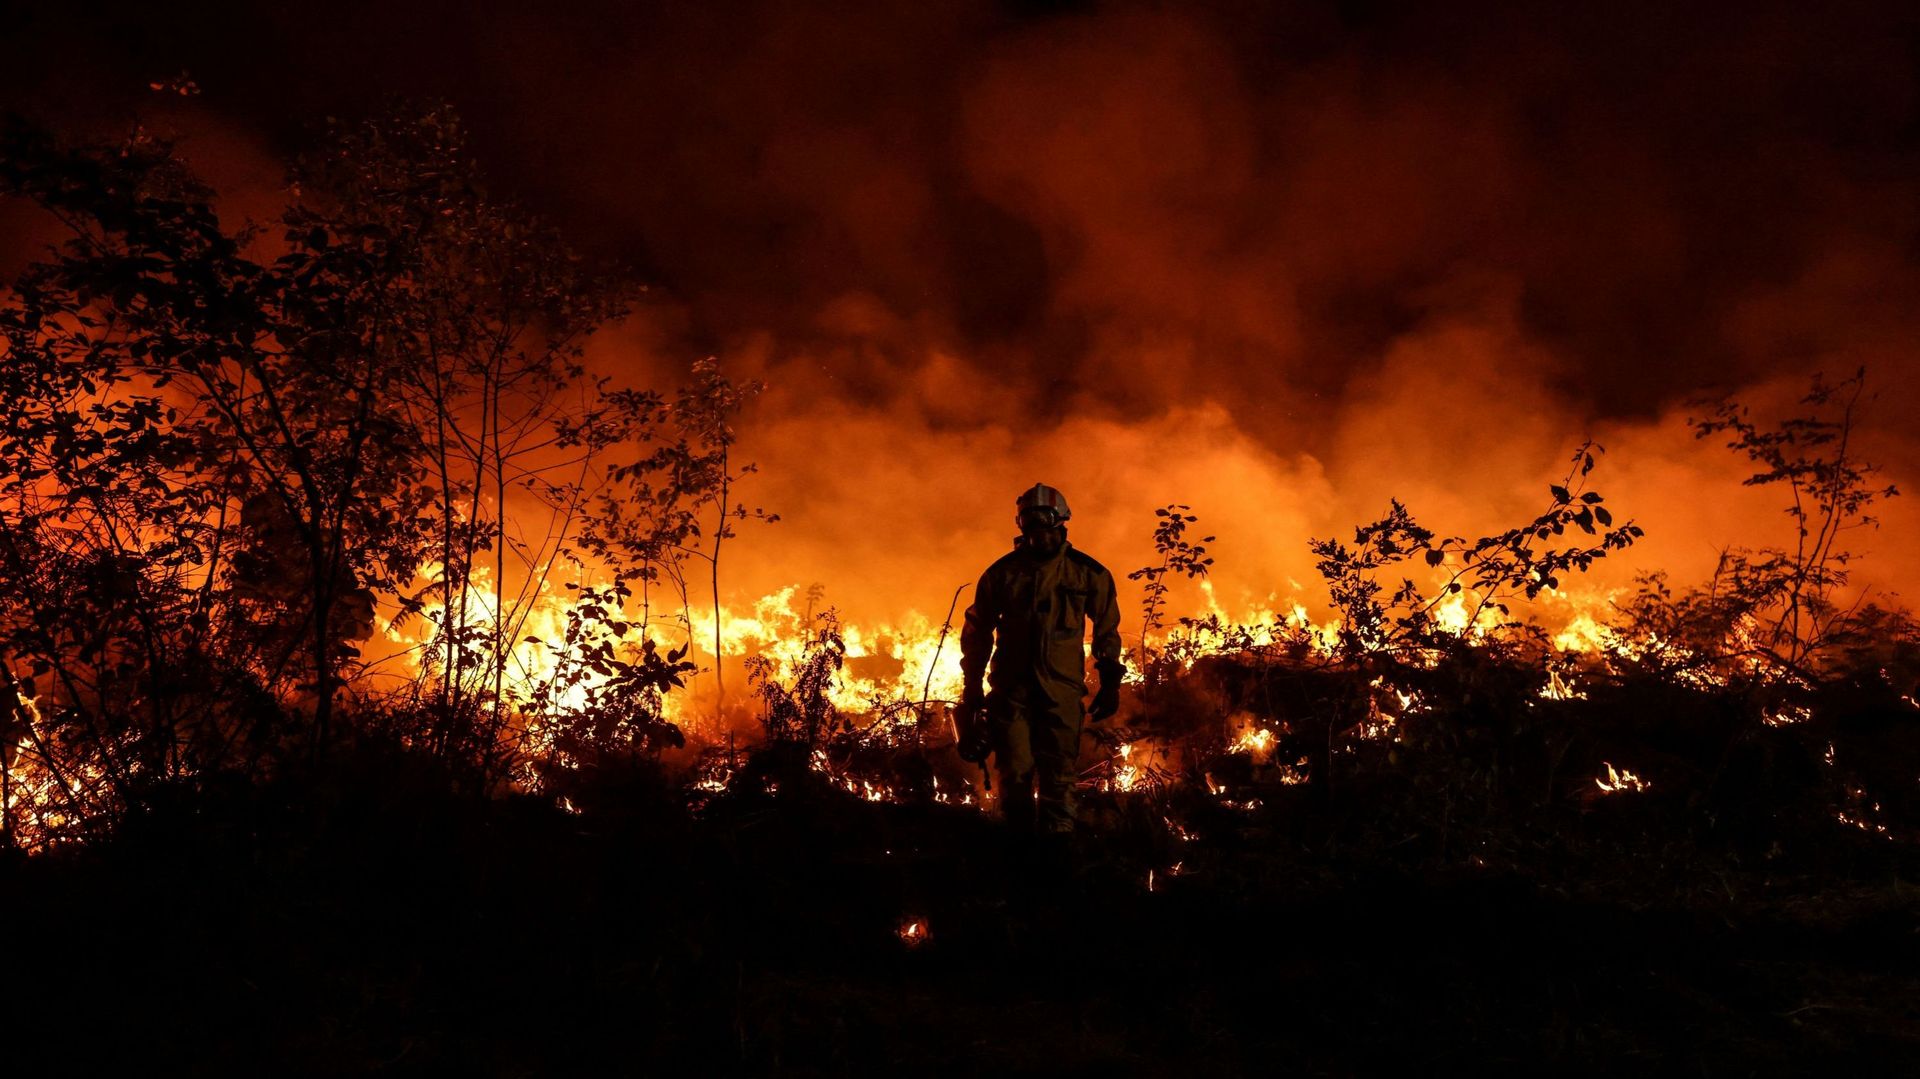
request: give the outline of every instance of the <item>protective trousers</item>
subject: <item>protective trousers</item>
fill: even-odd
[[[1081,700],[1058,701],[1035,682],[990,694],[987,711],[993,727],[1004,819],[1013,830],[1071,834],[1075,820],[1074,787],[1078,777],[1077,763],[1082,716]]]

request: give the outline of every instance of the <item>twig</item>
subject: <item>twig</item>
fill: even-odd
[[[930,688],[944,644],[944,640],[950,631],[953,616],[959,597],[970,584],[964,581],[955,591],[950,607],[942,626],[934,654],[930,662],[923,690],[923,697],[920,706],[920,715],[924,717],[930,697]]]

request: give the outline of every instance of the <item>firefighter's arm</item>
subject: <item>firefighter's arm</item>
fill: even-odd
[[[1100,687],[1088,715],[1097,721],[1111,715],[1118,710],[1119,691],[1124,669],[1121,662],[1122,643],[1119,631],[1119,614],[1116,585],[1110,572],[1103,572],[1095,587],[1088,613],[1093,625],[1092,657],[1100,680]]]
[[[981,693],[994,642],[994,628],[997,621],[998,599],[991,570],[981,576],[975,588],[973,599],[966,611],[960,634],[961,662],[967,696],[978,697]]]
[[[973,599],[966,611],[960,635],[961,659],[964,681],[957,719],[957,730],[962,758],[976,763],[984,761],[990,750],[990,744],[981,714],[984,708],[984,678],[993,647],[998,601],[990,571],[981,577],[976,586]]]

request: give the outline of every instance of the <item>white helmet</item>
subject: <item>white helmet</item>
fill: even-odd
[[[1017,498],[1016,523],[1031,510],[1045,510],[1052,513],[1055,525],[1063,523],[1072,516],[1063,492],[1043,483],[1037,483]]]

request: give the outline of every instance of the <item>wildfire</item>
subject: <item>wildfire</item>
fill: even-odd
[[[542,686],[549,686],[548,709],[580,708],[606,680],[604,671],[578,662],[582,647],[636,649],[650,636],[685,653],[698,668],[686,689],[664,695],[661,717],[682,727],[697,755],[689,787],[694,796],[718,796],[734,782],[735,738],[752,729],[760,703],[735,673],[727,674],[727,711],[717,712],[713,682],[716,665],[735,672],[744,656],[761,657],[771,679],[790,684],[803,673],[823,625],[818,594],[785,587],[738,608],[676,611],[673,617],[648,619],[625,611],[584,639],[577,629],[588,601],[563,586],[542,583],[516,611],[478,571],[453,615],[431,603],[410,623],[386,630],[399,659],[430,673],[445,633],[514,634],[502,687],[507,707],[516,710],[506,729],[526,763],[512,775],[517,788],[551,795],[563,813],[582,812],[568,794],[546,790],[552,772],[579,766],[546,718],[518,713]],[[958,698],[963,677],[952,627],[911,612],[891,624],[835,623],[845,644],[844,663],[823,686],[826,701],[852,724],[863,744],[917,752],[944,749],[952,739],[937,707]],[[1210,588],[1205,601],[1216,617],[1204,624],[1190,621],[1166,637],[1183,641],[1177,656],[1183,668],[1208,655],[1258,651],[1291,632],[1310,642],[1323,659],[1337,656],[1335,626],[1315,624],[1304,603],[1272,602],[1255,610],[1259,632],[1228,621]],[[57,841],[91,812],[64,792],[31,739],[16,737],[6,756],[9,816],[17,841],[36,848]],[[1629,659],[1672,652],[1672,646],[1652,635],[1633,641],[1602,625],[1584,605],[1555,639],[1538,696],[1552,701],[1582,698],[1570,652],[1597,649]],[[1132,739],[1089,769],[1082,782],[1094,791],[1125,795],[1182,781],[1166,762],[1175,749],[1147,739]],[[1288,728],[1249,711],[1232,715],[1228,740],[1216,750],[1252,760],[1258,783],[1285,786],[1308,782],[1308,759],[1285,763],[1272,760]],[[1380,675],[1368,685],[1367,716],[1350,734],[1363,741],[1396,739],[1403,721],[1429,708],[1421,693]],[[907,792],[816,747],[808,764],[845,794],[872,803],[902,801]],[[952,775],[931,778],[932,802],[982,809],[991,799]],[[1631,771],[1605,762],[1594,788],[1603,794],[1646,791],[1651,784]],[[1790,726],[1812,718],[1809,706],[1772,706],[1760,718],[1769,727]],[[1260,800],[1208,778],[1207,789],[1224,807],[1258,809]],[[81,762],[67,779],[86,789],[106,790],[104,765]],[[709,649],[717,616],[724,655],[717,664]],[[1703,685],[1720,685],[1722,674],[1680,671]],[[1458,618],[1456,631],[1472,638],[1490,630]],[[24,721],[38,723],[34,701],[20,699]]]
[[[690,744],[677,762],[693,769],[690,786],[697,796],[719,795],[737,783],[734,739],[737,734],[750,737],[763,713],[771,715],[777,690],[806,682],[810,708],[801,742],[812,751],[807,764],[833,788],[866,802],[890,802],[918,796],[946,805],[975,806],[989,799],[956,779],[950,768],[944,776],[930,775],[931,793],[922,790],[920,782],[866,763],[883,755],[843,752],[851,744],[860,749],[904,752],[945,751],[945,725],[934,719],[945,714],[940,708],[962,696],[960,648],[952,632],[951,615],[923,614],[907,602],[931,603],[934,613],[946,609],[949,590],[955,586],[944,574],[963,561],[977,568],[979,551],[966,552],[964,543],[937,553],[923,552],[916,545],[932,546],[930,540],[974,513],[979,501],[971,497],[984,473],[963,462],[968,456],[959,449],[980,450],[989,444],[946,442],[947,432],[971,430],[965,416],[931,409],[925,418],[941,417],[930,429],[890,423],[889,408],[869,411],[862,406],[831,413],[773,409],[775,427],[737,444],[729,418],[733,407],[715,415],[727,434],[707,450],[718,450],[719,489],[674,488],[672,504],[704,513],[692,535],[711,542],[668,556],[673,571],[661,578],[648,561],[640,594],[629,596],[623,580],[617,590],[605,579],[609,566],[580,565],[559,553],[566,546],[594,550],[590,533],[556,524],[552,535],[533,527],[537,519],[518,514],[505,493],[510,473],[537,477],[550,461],[534,454],[510,469],[503,456],[511,447],[501,445],[499,402],[496,398],[491,465],[477,452],[472,462],[471,510],[467,516],[448,510],[441,522],[451,534],[491,523],[500,525],[497,539],[484,549],[491,554],[462,577],[457,567],[464,559],[477,557],[476,549],[417,547],[404,557],[388,556],[379,580],[368,577],[366,595],[375,591],[392,598],[383,637],[340,675],[340,683],[357,691],[363,682],[389,677],[413,688],[460,683],[444,699],[448,707],[430,723],[454,725],[462,707],[484,713],[487,742],[473,755],[487,760],[486,775],[509,778],[499,784],[535,794],[569,814],[582,811],[555,775],[590,764],[592,753],[612,745],[616,751],[663,753],[662,743],[678,747],[683,738]],[[1525,620],[1533,640],[1551,642],[1537,686],[1538,697],[1550,701],[1578,700],[1586,696],[1585,685],[1597,689],[1606,684],[1603,669],[1612,658],[1645,661],[1685,685],[1717,690],[1734,675],[1757,671],[1769,646],[1769,625],[1751,615],[1742,616],[1722,634],[1724,641],[1700,642],[1683,625],[1667,624],[1677,639],[1664,639],[1659,633],[1622,629],[1632,621],[1609,624],[1612,593],[1592,584],[1585,591],[1566,592],[1544,567],[1560,567],[1571,586],[1575,574],[1571,567],[1588,568],[1586,556],[1525,563],[1539,571],[1532,580],[1461,574],[1472,555],[1500,548],[1471,545],[1470,540],[1444,542],[1425,550],[1425,566],[1402,557],[1414,552],[1383,546],[1378,549],[1387,562],[1369,562],[1355,570],[1354,587],[1380,592],[1371,617],[1359,614],[1353,592],[1312,588],[1285,578],[1286,566],[1300,568],[1298,539],[1325,522],[1319,507],[1337,505],[1345,500],[1325,498],[1336,481],[1344,482],[1346,468],[1357,461],[1336,462],[1328,471],[1301,444],[1298,472],[1292,466],[1277,467],[1279,445],[1242,437],[1240,410],[1215,405],[1221,387],[1203,388],[1207,406],[1170,399],[1158,417],[1111,421],[1095,408],[1094,418],[1072,416],[1073,409],[1053,418],[1044,431],[1036,431],[1034,445],[1051,447],[1032,461],[1063,468],[1062,459],[1100,462],[1098,484],[1088,483],[1099,513],[1082,515],[1102,555],[1126,560],[1116,565],[1118,578],[1147,550],[1097,530],[1102,515],[1131,512],[1128,506],[1149,485],[1138,482],[1144,475],[1156,479],[1152,487],[1220,506],[1228,514],[1225,531],[1244,537],[1257,531],[1293,545],[1294,561],[1269,553],[1232,569],[1246,575],[1233,583],[1221,583],[1195,562],[1185,575],[1163,578],[1180,581],[1181,592],[1165,612],[1168,631],[1153,630],[1125,658],[1127,681],[1135,685],[1182,671],[1213,673],[1197,665],[1210,658],[1248,659],[1250,665],[1279,658],[1300,662],[1303,659],[1328,672],[1371,671],[1379,668],[1356,660],[1351,650],[1388,648],[1392,643],[1366,625],[1413,625],[1418,629],[1411,656],[1391,656],[1397,662],[1438,666],[1446,649],[1433,648],[1431,633],[1448,634],[1468,647],[1487,645]],[[786,562],[773,557],[743,574],[732,559],[759,557],[733,554],[738,549],[753,550],[745,536],[738,547],[728,546],[728,585],[737,584],[743,577],[754,582],[751,590],[728,593],[722,586],[721,540],[733,535],[728,521],[750,516],[738,490],[730,493],[734,468],[742,479],[757,467],[748,463],[761,448],[783,450],[777,457],[795,457],[796,478],[786,491],[773,490],[769,502],[798,503],[795,492],[822,504],[826,511],[818,519],[856,521],[878,506],[918,521],[917,531],[886,529],[883,537],[891,547],[905,548],[907,574],[900,565],[887,565],[888,574],[870,575],[889,582],[910,581],[911,595],[886,607],[883,619],[837,619],[825,604],[824,588],[807,589],[802,583],[773,586],[788,579],[781,574],[799,565],[834,565],[803,545],[873,534],[875,530],[800,537],[796,546],[805,552]],[[0,816],[9,833],[31,846],[60,841],[93,819],[109,819],[117,793],[168,775],[127,774],[141,766],[158,772],[175,766],[126,763],[156,753],[150,746],[136,746],[134,733],[74,741],[86,746],[67,761],[61,747],[42,737],[45,726],[36,703],[28,694],[7,701],[0,711],[0,775],[7,781]],[[1082,779],[1090,790],[1126,795],[1181,781],[1206,766],[1205,757],[1223,752],[1246,758],[1232,774],[1254,776],[1250,787],[1270,791],[1273,785],[1288,785],[1307,781],[1308,759],[1296,758],[1294,763],[1275,761],[1283,751],[1287,757],[1296,757],[1290,739],[1296,732],[1281,722],[1282,706],[1266,701],[1266,714],[1224,715],[1231,706],[1214,703],[1239,697],[1237,686],[1194,694],[1193,730],[1206,732],[1202,749],[1173,736],[1144,737],[1119,744],[1112,756],[1089,767]],[[1336,751],[1359,753],[1354,740],[1375,742],[1383,753],[1417,718],[1433,709],[1462,703],[1459,699],[1442,700],[1426,680],[1404,679],[1408,686],[1381,674],[1366,687],[1364,706],[1348,711],[1350,697],[1343,684],[1336,714],[1343,726],[1335,734],[1345,744],[1327,746],[1329,757]],[[1374,421],[1406,426],[1418,412],[1460,413],[1447,407],[1453,363],[1422,361],[1403,368],[1400,364],[1420,353],[1395,349],[1384,384],[1398,388],[1382,405],[1402,402],[1402,394],[1409,411],[1382,408],[1351,408],[1360,398],[1342,401],[1329,415],[1343,429],[1357,417],[1369,417],[1345,435],[1369,434]],[[1586,460],[1572,489],[1553,487],[1565,507],[1589,506],[1575,518],[1539,518],[1559,522],[1540,530],[1537,537],[1559,548],[1560,540],[1548,540],[1573,521],[1593,536],[1593,519],[1610,526],[1612,512],[1595,491],[1585,489],[1585,476],[1594,467],[1586,448],[1576,451],[1574,461]],[[298,709],[301,694],[311,692],[330,704],[333,702],[332,654],[324,641],[315,646],[316,676],[307,690],[290,678],[277,678],[273,692],[284,693],[289,710]],[[971,360],[964,356],[941,357],[942,365],[926,365],[926,381],[903,394],[901,402],[925,404],[945,396],[955,382],[930,376],[971,374]],[[623,696],[605,693],[641,657],[655,657],[655,649],[673,656],[665,679]],[[800,376],[812,363],[789,362],[797,342],[770,346],[760,361],[769,370],[782,370],[797,376],[783,394],[816,395],[825,385]],[[1456,487],[1455,494],[1500,504],[1511,473],[1469,477],[1465,472],[1439,485]],[[198,481],[150,479],[165,493],[172,482],[182,485],[176,493],[193,495],[182,504],[209,506],[220,500],[224,528],[226,486],[247,486],[236,481],[201,493]],[[1633,772],[1604,763],[1605,774],[1593,780],[1600,793],[1639,792],[1651,787]],[[17,472],[8,498],[38,495],[64,479],[36,468]],[[876,310],[857,315],[838,306],[829,322],[853,337],[867,336],[858,326],[887,320],[877,318],[889,305],[874,299]],[[1758,718],[1771,729],[1806,723],[1812,718],[1812,708],[1797,704],[1768,707]],[[165,370],[174,360],[149,359],[150,342],[114,361],[130,370]],[[158,391],[172,378],[108,391],[122,395],[118,403],[164,397]],[[1260,804],[1247,790],[1233,791],[1207,777],[1208,791],[1238,809]],[[355,719],[316,721],[315,747],[323,751]],[[204,572],[208,594],[221,582],[222,555],[207,556],[205,566],[187,567],[185,579]],[[880,462],[898,467],[889,471],[874,471],[870,462],[856,459],[850,449],[862,448],[898,452],[899,459]],[[547,421],[561,418],[538,407],[509,404],[509,411],[528,406],[526,430],[548,430]],[[1501,600],[1512,598],[1517,580],[1529,596],[1540,593],[1538,602],[1517,616]],[[579,414],[552,428],[561,445],[573,442],[572,425],[587,416],[605,418],[609,414],[599,410]],[[107,717],[117,724],[140,725],[143,702],[113,707],[127,713]],[[27,349],[44,334],[41,329],[23,329],[8,339],[10,349]],[[1384,466],[1410,451],[1412,443],[1387,443],[1377,459]],[[695,367],[708,386],[729,386],[719,377],[716,359]],[[901,364],[910,368],[916,334],[905,333],[897,344]],[[935,475],[936,483],[899,483],[905,476],[928,477],[927,464],[947,464],[950,470]],[[307,447],[318,443],[303,427],[302,436],[289,444],[295,459],[305,459]],[[422,559],[437,558],[454,565],[423,566],[414,581],[386,581],[386,575],[410,576]],[[106,356],[108,348],[125,342],[102,333],[87,358]],[[455,490],[442,463],[437,496],[450,504]],[[557,495],[531,498],[545,504],[550,499],[568,504],[558,521],[572,521],[579,506]],[[758,380],[721,396],[742,401],[760,393]],[[473,651],[485,653],[485,670],[459,655],[469,642],[481,642]],[[1407,578],[1404,592],[1381,579],[1406,573],[1425,577],[1424,585]],[[93,436],[106,439],[116,428],[106,422],[112,412],[95,411],[102,420]],[[45,426],[72,442],[71,422],[28,425]],[[392,439],[385,452],[409,453],[400,446],[426,444],[419,440]],[[291,337],[277,345],[287,357],[319,363],[292,350]],[[448,281],[446,294],[425,291],[421,295],[476,296]],[[635,495],[635,487],[607,487],[609,499]],[[500,492],[490,504],[477,494],[496,480]],[[236,400],[265,392],[242,380]],[[1170,548],[1156,538],[1162,568],[1143,573],[1167,573],[1166,551]],[[1806,536],[1804,509],[1799,506],[1801,488],[1795,479],[1795,510]],[[821,664],[821,641],[831,636],[830,664]],[[873,546],[843,547],[856,553],[840,564],[875,551]],[[94,306],[89,290],[81,290],[77,311]],[[298,304],[281,313],[292,327],[300,316]],[[270,529],[264,516],[249,527],[263,537]],[[1167,764],[1169,758],[1195,754],[1180,764],[1193,766],[1176,770]],[[522,539],[509,544],[509,535],[537,535],[542,537],[530,546]],[[712,571],[689,579],[685,566],[703,566]],[[458,422],[455,412],[436,412],[436,422]],[[69,710],[49,700],[46,710],[57,717]],[[684,542],[695,518],[687,518],[676,543]],[[1513,532],[1513,552],[1532,542]],[[600,739],[584,749],[580,728]],[[339,561],[339,537],[333,539],[334,569],[345,565]],[[444,743],[450,736],[399,735]],[[458,580],[457,590],[434,586],[437,580]],[[1480,455],[1490,462],[1515,446],[1492,447],[1503,452]],[[325,599],[335,588],[326,586],[307,599]],[[830,364],[820,363],[837,382],[843,374]],[[38,306],[26,326],[42,327]],[[295,296],[299,281],[282,281],[282,286]],[[832,740],[835,753],[816,748],[816,743]],[[460,754],[474,751],[462,742],[459,749],[434,751]],[[141,287],[127,287],[128,296],[147,297]],[[421,319],[435,317],[428,308],[412,309]],[[314,619],[325,638],[329,617]],[[172,528],[182,520],[170,517],[154,518]],[[1809,577],[1801,566],[1794,594]],[[593,469],[613,464],[605,457],[594,458]],[[99,297],[102,308],[128,304]],[[1393,620],[1409,608],[1418,611],[1400,623]],[[1450,434],[1433,445],[1452,445],[1458,440]],[[967,499],[955,499],[948,491],[969,490]],[[175,547],[186,545],[183,537],[165,536]],[[1054,455],[1052,448],[1073,448],[1073,455]],[[620,356],[618,348],[607,357],[610,362],[633,358]],[[345,441],[357,448],[364,443],[358,434]],[[1434,534],[1420,528],[1422,548]],[[1231,723],[1223,746],[1221,719]],[[240,432],[252,430],[245,421],[233,420]],[[232,454],[239,443],[216,443]],[[48,416],[81,416],[67,411],[46,412]],[[726,745],[725,766],[714,749]],[[513,762],[496,772],[495,758]],[[358,457],[345,475],[358,476]],[[300,233],[288,233],[288,242],[298,246]],[[375,339],[324,336],[314,340]],[[1296,498],[1283,483],[1307,493]],[[857,431],[861,437],[842,439],[844,431]],[[311,200],[304,214],[327,200]],[[158,272],[120,267],[136,275]],[[681,553],[706,561],[678,561]],[[847,384],[869,388],[864,377]],[[130,459],[142,456],[137,446],[129,449]],[[836,431],[820,420],[832,415]],[[627,723],[617,737],[605,733]],[[399,413],[382,423],[401,424]],[[93,341],[93,334],[81,334],[75,340]],[[897,350],[892,342],[885,346],[890,357]],[[1833,749],[1829,745],[1826,762],[1833,764]],[[364,485],[371,491],[386,490],[377,484]],[[1323,569],[1328,584],[1338,578]],[[351,712],[352,702],[341,704],[342,712]],[[201,556],[173,555],[191,562]],[[1153,363],[1159,352],[1142,354]],[[1437,347],[1441,337],[1420,346]],[[78,353],[68,356],[75,364],[83,359]],[[769,696],[757,696],[754,689],[769,690]],[[1007,414],[994,402],[992,413]],[[49,299],[36,293],[35,305]],[[497,389],[481,388],[481,394],[497,393]],[[649,729],[660,737],[647,742]],[[752,682],[744,663],[751,660]],[[7,664],[26,661],[6,656]],[[1458,486],[1471,477],[1472,488]],[[902,320],[903,332],[914,320]],[[1117,355],[1116,363],[1134,362]],[[379,439],[364,444],[380,448]],[[484,682],[484,686],[468,686],[467,682]]]
[[[404,631],[390,627],[387,634],[397,647],[422,668],[436,663],[435,642],[448,633],[498,633],[508,624],[514,641],[503,688],[512,701],[524,701],[544,684],[552,709],[578,708],[608,680],[605,671],[588,665],[555,682],[576,651],[586,647],[636,648],[648,636],[683,649],[698,669],[686,691],[665,695],[660,714],[701,744],[712,745],[751,723],[756,699],[736,688],[745,680],[731,672],[724,713],[716,701],[716,668],[738,671],[741,656],[756,656],[774,680],[790,683],[801,673],[821,624],[820,593],[789,586],[737,607],[629,612],[588,640],[567,636],[584,601],[551,583],[561,575],[552,565],[542,568],[531,598],[516,608],[479,569],[454,615],[432,602]],[[836,623],[845,647],[843,665],[825,687],[825,699],[841,714],[873,717],[863,729],[868,737],[921,744],[925,712],[918,703],[957,700],[963,679],[952,627],[911,610],[895,624]],[[1338,624],[1316,623],[1306,603],[1275,597],[1231,616],[1208,580],[1198,582],[1206,617],[1186,619],[1157,645],[1183,669],[1203,656],[1270,647],[1286,637],[1329,659],[1338,653]],[[1390,684],[1384,676],[1373,681],[1368,716],[1355,733],[1364,740],[1393,739],[1401,720],[1426,708],[1419,692]],[[1555,598],[1575,611],[1553,643],[1566,652],[1633,647],[1594,617],[1603,598]],[[1498,628],[1495,612],[1480,609],[1470,591],[1449,595],[1432,612],[1439,626],[1475,639]],[[574,765],[547,725],[537,720],[512,727],[524,753],[554,768]],[[1124,746],[1096,784],[1103,790],[1127,792],[1157,781],[1134,760],[1132,744]],[[1248,715],[1226,750],[1267,763],[1278,735]],[[1556,701],[1583,697],[1560,664],[1551,664],[1539,696]],[[893,793],[863,778],[835,777],[838,786],[866,800],[887,800]],[[938,801],[972,804],[972,794],[947,790],[935,795]],[[529,768],[516,777],[522,787],[538,790],[542,780]],[[1138,683],[1142,676],[1129,649],[1127,681]],[[725,782],[703,775],[697,788],[717,791]],[[1283,782],[1301,776],[1297,766],[1284,766]],[[712,656],[716,622],[722,657]]]
[[[1553,638],[1554,646],[1563,652],[1600,652],[1617,646],[1624,640],[1619,633],[1601,622],[1590,612],[1580,611]]]

